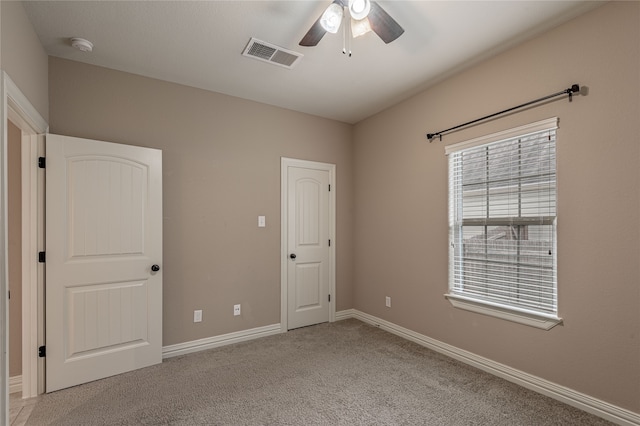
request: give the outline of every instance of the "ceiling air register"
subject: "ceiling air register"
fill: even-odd
[[[279,46],[253,38],[251,38],[242,55],[248,57],[290,69],[294,67],[303,55],[297,52],[285,49]]]

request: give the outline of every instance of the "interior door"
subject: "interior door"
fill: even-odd
[[[162,358],[162,273],[160,269],[162,256],[162,154],[160,150],[47,134],[46,146],[46,388],[48,392],[159,363]]]
[[[329,186],[330,180],[329,171],[303,167],[288,167],[288,226],[288,257],[288,304],[287,327],[291,329],[329,321],[329,299],[330,295],[329,284],[330,277],[329,268],[329,246],[330,242],[329,215]]]

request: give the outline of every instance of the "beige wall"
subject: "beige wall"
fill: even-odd
[[[0,52],[2,68],[28,99],[41,116],[47,121],[49,108],[48,99],[48,65],[47,56],[34,30],[30,23],[21,3],[17,1],[0,1]]]
[[[22,284],[21,280],[22,274],[21,213],[21,130],[9,121],[8,132],[8,153],[7,158],[8,196],[8,269],[10,298],[9,303],[9,373],[10,377],[22,375]]]
[[[636,412],[640,412],[640,202],[639,179],[640,160],[640,2],[618,2],[607,4],[543,35],[457,75],[407,101],[354,126],[355,261],[355,308],[447,343]],[[559,312],[565,324],[545,331],[453,308],[444,297],[448,282],[447,162],[443,146],[554,116],[560,119],[557,150],[558,198],[558,266]],[[569,87],[573,82],[590,87],[588,96],[559,100],[443,137],[443,141],[427,142],[426,135]],[[392,309],[384,308],[384,296],[392,296]]]
[[[334,163],[337,167],[337,310],[352,308],[352,260],[352,126],[345,124],[223,95],[66,60],[50,58],[50,129],[54,133],[163,149],[164,221],[164,334],[164,346],[280,322],[280,156]],[[203,323],[193,324],[194,309],[203,309]],[[266,215],[267,228],[257,228],[257,215]],[[233,317],[233,304],[242,304],[242,317]]]

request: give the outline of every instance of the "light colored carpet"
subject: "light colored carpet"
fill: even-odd
[[[27,425],[510,425],[607,425],[606,421],[466,365],[357,320],[345,320],[291,331],[287,333],[165,360],[163,364],[45,395],[33,410]]]

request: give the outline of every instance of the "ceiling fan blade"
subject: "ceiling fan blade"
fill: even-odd
[[[371,0],[371,9],[368,17],[372,30],[387,44],[393,41],[404,33],[404,29],[380,6],[375,2]]]
[[[300,46],[316,46],[320,41],[323,37],[327,31],[324,29],[320,23],[320,17],[312,26],[299,43]]]

